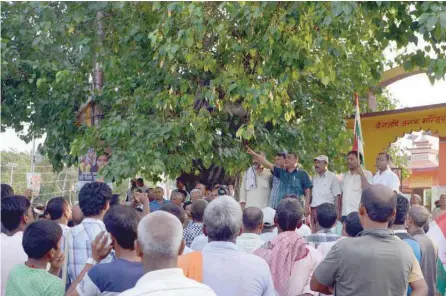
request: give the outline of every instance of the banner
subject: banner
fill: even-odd
[[[41,187],[41,175],[42,174],[38,173],[27,172],[26,175],[27,185],[27,189],[30,189],[32,192],[32,197],[36,197],[39,195]]]
[[[104,178],[99,176],[98,174],[102,168],[108,164],[108,155],[103,155],[97,156],[96,151],[92,148],[90,148],[85,156],[80,156],[79,161],[78,177],[77,188],[80,189],[85,183],[97,181],[95,182],[103,182]],[[112,189],[111,184],[107,184],[111,187]]]

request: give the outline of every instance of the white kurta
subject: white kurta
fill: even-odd
[[[257,207],[261,209],[267,207],[268,199],[270,195],[271,189],[272,176],[271,171],[267,169],[263,169],[262,173],[258,174],[256,171],[256,184],[257,184],[256,188],[253,188],[248,191],[246,189],[246,171],[244,174],[241,185],[240,190],[240,202],[245,202],[247,207]]]

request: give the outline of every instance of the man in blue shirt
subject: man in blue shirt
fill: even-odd
[[[135,248],[135,241],[137,237],[137,228],[139,221],[139,217],[137,211],[133,208],[120,205],[116,205],[106,212],[104,218],[104,222],[107,232],[101,232],[92,244],[92,258],[88,259],[86,264],[79,276],[67,292],[67,296],[76,296],[111,295],[118,295],[122,292],[134,287],[136,283],[144,274],[143,266]],[[106,263],[97,265],[100,261],[108,255],[113,248],[115,251],[116,260],[110,263]]]
[[[301,198],[301,203],[305,210],[304,212],[307,217],[310,213],[310,203],[312,183],[306,171],[303,170],[297,167],[298,163],[298,157],[296,153],[290,152],[287,153],[285,161],[285,168],[280,168],[275,166],[271,163],[263,156],[255,152],[247,146],[247,152],[256,160],[266,168],[270,169],[273,175],[280,179],[280,183],[276,201],[270,203],[273,207],[279,205],[278,204],[283,197],[288,194],[295,194]],[[303,197],[305,197],[305,206],[303,202]]]

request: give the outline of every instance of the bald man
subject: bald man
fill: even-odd
[[[429,289],[428,296],[435,296],[436,290],[436,283],[437,273],[436,264],[438,256],[436,247],[432,241],[425,233],[423,227],[429,222],[430,214],[426,208],[418,205],[412,206],[409,211],[409,215],[407,222],[408,231],[419,244],[421,251],[421,269],[423,273],[424,277]]]
[[[419,265],[411,249],[406,243],[395,237],[392,230],[387,228],[389,221],[395,217],[397,202],[396,196],[392,190],[384,185],[377,184],[368,186],[362,191],[359,209],[359,217],[364,229],[356,238],[345,238],[337,242],[331,249],[323,261],[318,266],[313,274],[311,282],[311,290],[331,295],[335,289],[337,295],[377,295],[386,296],[406,294],[407,284],[411,286],[413,290],[411,295],[427,295],[428,289]]]
[[[149,214],[141,220],[138,226],[138,241],[136,249],[142,259],[144,267],[145,275],[136,283],[135,287],[121,294],[123,296],[163,295],[180,296],[190,296],[194,295],[203,296],[215,296],[216,294],[207,286],[185,277],[182,270],[177,267],[178,255],[182,253],[185,245],[183,239],[183,230],[181,222],[173,215],[164,211],[158,211]]]
[[[260,236],[262,232],[263,228],[263,214],[262,210],[256,207],[249,207],[244,209],[243,214],[243,233],[237,238],[236,243],[237,247],[242,251],[249,253],[253,253],[254,250],[262,246],[264,242]]]
[[[421,196],[420,196],[417,194],[411,194],[410,202],[410,206],[418,205],[422,205],[422,200]]]

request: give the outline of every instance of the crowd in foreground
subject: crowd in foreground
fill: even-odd
[[[349,154],[349,172],[351,180],[336,182],[328,170],[328,158],[322,155],[315,158],[316,176],[310,179],[306,172],[298,168],[295,154],[284,155],[278,154],[274,165],[268,162],[264,156],[248,150],[253,157],[253,165],[243,176],[240,202],[234,199],[230,188],[221,185],[209,194],[200,184],[188,194],[180,179],[170,200],[165,200],[162,188],[144,188],[143,180],[135,180],[135,188],[130,191],[126,202],[121,203],[106,184],[95,182],[86,184],[79,193],[79,201],[73,208],[64,198],[54,198],[47,203],[43,217],[36,217],[28,198],[13,193],[12,188],[2,184],[1,293],[8,296],[59,295],[236,295],[430,295],[444,295],[446,282],[438,256],[438,246],[445,242],[426,234],[429,228],[446,222],[446,194],[442,195],[435,221],[430,224],[431,215],[415,196],[410,201],[385,184],[374,183],[359,166],[358,153]],[[383,168],[377,179],[385,180],[387,170]],[[389,158],[384,154],[377,157],[377,163]],[[273,172],[269,176],[271,183],[265,183],[267,170]],[[256,200],[253,191],[258,191]]]

